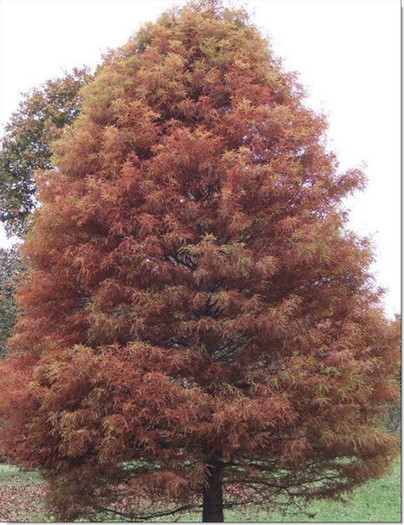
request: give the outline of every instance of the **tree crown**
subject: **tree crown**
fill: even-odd
[[[212,518],[211,509],[300,497],[333,496],[383,472],[396,452],[396,440],[377,425],[382,406],[395,395],[393,378],[397,365],[397,329],[384,318],[369,270],[372,254],[369,243],[346,230],[342,199],[363,184],[363,173],[354,169],[340,175],[336,159],[324,146],[325,120],[303,105],[303,93],[294,76],[285,72],[245,13],[222,8],[220,3],[202,1],[166,13],[154,24],[147,24],[125,46],[107,56],[94,81],[83,89],[83,112],[55,145],[57,169],[40,174],[41,207],[23,250],[31,268],[19,292],[21,315],[11,344],[16,354],[7,361],[2,411],[6,423],[2,429],[5,447],[18,461],[41,465],[53,483],[52,502],[63,519],[114,514],[136,519],[167,515],[203,505],[205,519]]]

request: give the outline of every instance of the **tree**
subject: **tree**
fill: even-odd
[[[339,175],[337,160],[325,147],[326,121],[304,105],[304,93],[293,75],[285,72],[244,12],[226,9],[214,1],[200,1],[163,14],[156,23],[144,26],[125,47],[109,54],[96,77],[83,91],[83,112],[55,146],[57,170],[43,172],[39,178],[41,206],[22,251],[31,266],[17,294],[21,312],[10,346],[13,353],[1,367],[2,448],[19,464],[40,467],[52,486],[50,504],[58,520],[117,518],[137,521],[201,508],[203,521],[223,521],[223,509],[247,505],[285,505],[293,498],[333,497],[385,472],[397,452],[398,439],[381,426],[383,407],[396,396],[395,379],[399,355],[396,326],[385,319],[369,269],[373,255],[369,242],[347,231],[342,199],[365,183],[362,173],[354,169]]]
[[[0,161],[0,219],[9,235],[23,236],[29,226],[30,216],[36,205],[37,193],[34,177],[34,170],[52,168],[51,158],[52,154],[51,144],[60,136],[64,127],[71,124],[80,113],[81,103],[80,88],[88,82],[91,76],[86,68],[75,69],[63,77],[48,81],[41,86],[25,94],[17,112],[13,114],[5,129],[6,132],[1,142]],[[23,269],[16,247],[9,250],[0,250],[0,355],[4,357],[6,350],[6,340],[11,334],[16,314],[14,293],[18,275]]]
[[[52,169],[52,152],[51,145],[61,134],[64,127],[71,124],[77,117],[80,112],[81,104],[80,88],[91,78],[86,68],[79,69],[75,68],[72,72],[54,80],[49,80],[39,87],[25,94],[19,108],[12,116],[5,129],[5,134],[1,141],[0,162],[0,218],[9,234],[20,236],[26,231],[31,213],[35,208],[37,197],[34,175],[35,169]]]
[[[22,271],[22,262],[19,256],[17,246],[9,249],[0,248],[0,357],[4,357],[6,353],[6,342],[12,331],[15,322],[16,314],[16,307],[14,295],[17,282],[17,277]]]

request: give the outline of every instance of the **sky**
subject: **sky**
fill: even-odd
[[[376,258],[373,269],[378,284],[386,289],[385,310],[389,317],[400,310],[400,207],[401,147],[400,124],[400,0],[233,0],[233,6],[244,6],[264,35],[269,37],[275,55],[282,57],[285,69],[299,72],[300,81],[309,93],[306,103],[315,110],[326,114],[329,122],[328,147],[337,154],[341,170],[363,166],[368,179],[367,190],[347,200],[346,206],[351,210],[349,227],[362,235],[372,236]],[[18,106],[22,93],[77,66],[87,65],[94,69],[108,49],[120,46],[146,21],[154,21],[161,12],[173,5],[183,5],[183,0],[0,0],[0,125],[2,129]],[[0,247],[9,245],[4,233],[0,230]]]

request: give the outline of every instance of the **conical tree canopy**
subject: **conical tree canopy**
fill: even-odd
[[[55,146],[55,170],[39,174],[42,205],[22,250],[31,267],[19,291],[20,317],[10,348],[11,356],[2,366],[2,438],[5,452],[17,462],[41,467],[52,484],[51,503],[59,519],[123,517],[140,520],[202,507],[204,521],[222,521],[224,509],[251,503],[277,505],[296,497],[334,496],[384,472],[396,453],[397,440],[380,427],[381,408],[395,396],[394,378],[398,359],[396,324],[386,321],[368,268],[373,256],[368,242],[347,231],[342,199],[363,185],[363,175],[355,169],[340,175],[337,160],[325,147],[326,121],[304,105],[304,93],[293,75],[286,72],[244,12],[226,9],[220,3],[201,1],[163,14],[156,23],[145,25],[128,44],[107,56],[94,81],[85,88],[83,113]]]

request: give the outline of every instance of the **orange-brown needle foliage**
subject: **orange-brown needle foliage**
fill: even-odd
[[[304,106],[304,94],[293,75],[286,73],[244,13],[228,10],[212,0],[193,3],[143,27],[127,45],[107,56],[93,83],[85,88],[83,113],[55,147],[57,169],[40,174],[41,202],[34,229],[22,249],[31,267],[19,292],[20,317],[10,348],[11,356],[1,369],[2,442],[4,450],[14,461],[41,467],[53,486],[51,503],[60,519],[120,517],[124,519],[149,519],[201,506],[204,521],[222,521],[224,508],[252,503],[274,505],[295,497],[332,497],[384,472],[396,453],[397,441],[380,426],[381,409],[394,397],[398,356],[396,326],[385,319],[369,271],[372,255],[369,243],[346,230],[342,198],[363,185],[363,175],[355,169],[339,175],[336,158],[324,146],[325,119]]]

